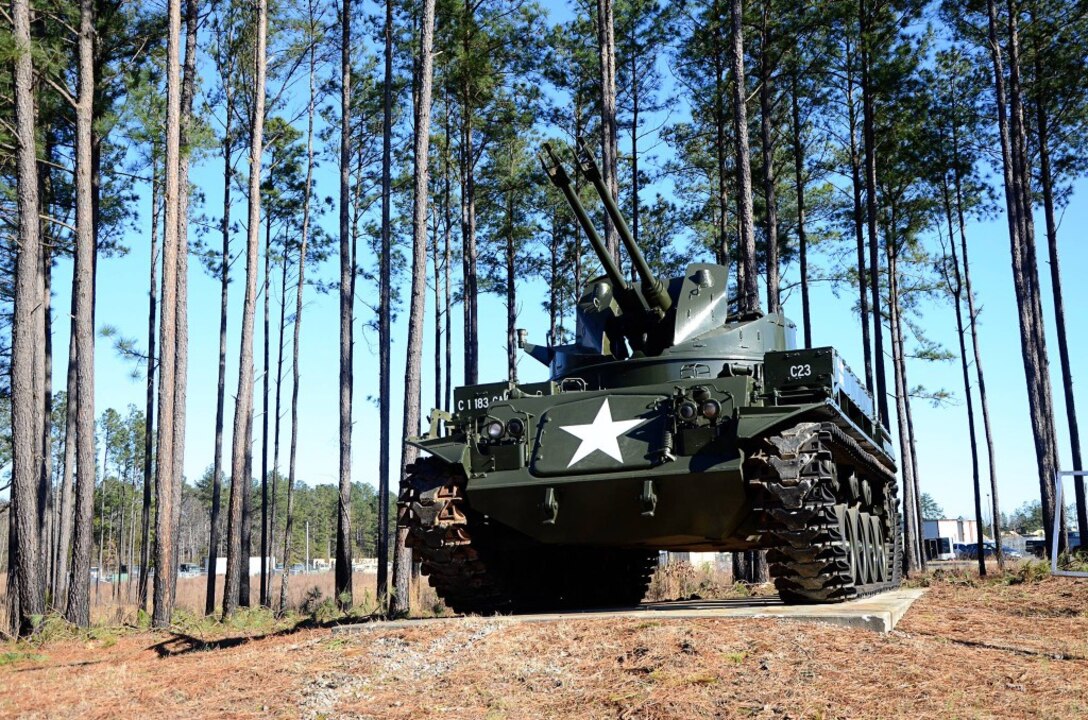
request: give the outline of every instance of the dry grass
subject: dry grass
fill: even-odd
[[[92,584],[90,592],[92,623],[98,625],[139,625],[140,621],[136,600],[137,588],[135,582],[105,583]],[[289,612],[311,614],[315,606],[327,600],[334,600],[334,572],[324,572],[289,576],[287,608]],[[201,616],[205,609],[207,576],[178,578],[175,610],[185,616]],[[358,572],[353,575],[355,603],[361,614],[369,614],[376,609],[375,597],[376,579],[375,574]],[[259,600],[259,575],[251,578],[250,605],[256,607]],[[219,576],[216,582],[217,609],[221,607],[225,577]],[[281,576],[276,574],[272,579],[272,592],[274,601],[278,605]],[[6,602],[0,602],[0,627],[7,627]],[[0,598],[6,598],[6,576],[0,576]],[[153,587],[148,582],[149,605]]]
[[[254,636],[220,627],[221,642],[178,634],[139,633],[48,642],[36,647],[10,645],[0,650],[0,714],[23,717],[195,717],[522,718],[640,718],[645,720],[723,718],[1082,718],[1088,715],[1088,582],[1025,574],[984,581],[965,571],[926,579],[930,588],[893,633],[883,636],[864,631],[771,620],[576,619],[545,623],[505,622],[476,618],[399,629],[375,627],[353,635],[332,635],[324,629],[281,627]]]
[[[731,573],[705,565],[696,567],[687,562],[676,562],[658,568],[651,581],[646,597],[646,601],[660,601],[690,599],[718,599],[769,595],[775,592],[772,584],[752,585],[734,581]]]

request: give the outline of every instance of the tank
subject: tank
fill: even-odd
[[[411,466],[400,491],[398,518],[423,574],[448,606],[461,613],[482,613],[631,605],[642,600],[662,551],[767,551],[768,568],[783,602],[832,604],[898,587],[901,577],[902,539],[895,460],[888,433],[876,418],[872,398],[833,347],[795,348],[795,325],[780,314],[730,312],[727,266],[690,263],[682,276],[663,281],[655,276],[636,244],[588,149],[582,144],[575,156],[577,170],[596,189],[640,280],[629,283],[604,245],[555,151],[545,144],[540,156],[548,179],[563,193],[605,272],[588,283],[577,304],[577,332],[572,345],[531,345],[522,330],[517,335],[520,349],[549,368],[549,380],[535,383],[497,382],[456,388],[451,410],[432,410],[428,434],[407,440],[427,453]]]

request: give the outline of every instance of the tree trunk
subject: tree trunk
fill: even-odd
[[[904,495],[903,500],[904,522],[904,569],[908,574],[916,572],[921,568],[919,531],[920,523],[917,514],[918,504],[915,497],[914,469],[906,401],[908,391],[905,374],[905,360],[900,329],[899,303],[897,275],[898,248],[889,235],[889,245],[887,249],[889,300],[888,308],[892,339],[892,356],[897,402],[896,402],[900,451],[900,466]],[[894,218],[891,225],[894,229]]]
[[[291,536],[293,528],[293,494],[294,486],[293,479],[289,473],[286,502],[286,509],[283,546],[283,555],[279,599],[277,613],[282,616],[287,610],[287,605],[290,569]]]
[[[847,39],[846,75],[847,85],[846,100],[847,104],[850,141],[850,156],[853,209],[852,216],[856,243],[859,296],[859,313],[861,321],[865,380],[867,390],[875,397],[876,391],[874,380],[870,323],[868,280],[870,274],[867,268],[865,249],[864,214],[862,198],[861,163],[860,153],[857,143],[857,112],[854,89],[853,60],[849,43]]]
[[[561,286],[559,275],[560,271],[560,253],[562,248],[561,219],[557,210],[553,207],[549,213],[550,228],[549,226],[548,269],[549,295],[548,304],[549,328],[547,335],[547,342],[549,346],[562,344],[559,337],[559,309]]]
[[[632,108],[631,134],[631,232],[635,245],[639,246],[640,200],[640,189],[638,163],[639,151],[638,147],[640,118],[640,81],[638,63],[638,52],[632,52],[630,60],[631,66],[630,88]]]
[[[56,592],[57,580],[55,569],[57,550],[54,533],[58,500],[55,495],[54,481],[52,424],[53,404],[52,377],[53,372],[52,281],[53,256],[56,239],[52,233],[52,223],[41,216],[50,214],[54,195],[51,171],[38,172],[39,224],[39,242],[41,261],[41,287],[44,352],[42,363],[42,381],[41,466],[39,484],[39,549],[41,553],[43,593],[48,595],[50,610],[63,612],[63,602]],[[44,131],[44,159],[47,164],[55,161],[55,140],[51,128]]]
[[[774,167],[774,141],[772,125],[772,117],[774,101],[772,88],[769,27],[767,2],[761,7],[760,88],[761,144],[763,168],[764,196],[766,207],[766,269],[768,313],[781,313],[779,282],[778,221],[777,215],[776,182]],[[807,296],[807,287],[803,285],[803,293]]]
[[[17,198],[19,218],[16,264],[14,315],[12,321],[11,397],[13,461],[9,513],[8,599],[9,621],[13,635],[24,636],[31,634],[45,608],[42,594],[38,524],[38,484],[40,477],[41,392],[43,383],[41,357],[37,351],[44,343],[44,320],[41,310],[42,289],[37,154],[35,134],[36,112],[33,94],[34,71],[31,50],[29,1],[13,0],[11,10],[15,44],[14,73],[15,114],[17,151]],[[81,11],[89,12],[90,0],[82,0]]]
[[[262,501],[261,510],[261,568],[259,594],[261,605],[266,604],[267,576],[266,560],[270,529],[269,520],[269,475],[268,471],[269,441],[269,386],[271,378],[270,357],[270,307],[272,240],[272,218],[270,213],[265,219],[265,245],[262,295],[263,299],[263,325],[261,443],[261,455],[260,488]],[[279,360],[277,382],[277,401],[282,380],[282,359],[285,316],[287,263],[285,242],[281,262],[281,310],[279,332]],[[251,489],[247,487],[243,503],[243,547],[252,541],[246,537],[251,535],[250,502]],[[243,574],[240,580],[240,601],[249,595],[247,575]],[[279,407],[277,402],[276,419],[278,424]],[[278,460],[278,441],[275,453]],[[270,167],[269,176],[273,174]]]
[[[125,515],[125,486],[122,478],[118,479],[122,481],[120,486],[121,494],[121,505],[117,512],[118,520],[117,544],[116,549],[113,595],[114,602],[118,599],[120,588],[121,563],[124,558],[124,537],[125,527],[124,523]]]
[[[153,627],[167,627],[171,621],[176,574],[174,544],[176,538],[174,524],[174,443],[176,347],[176,301],[179,241],[180,94],[179,55],[181,16],[179,0],[168,0],[167,93],[166,145],[164,179],[164,230],[162,283],[160,308],[160,325],[159,402],[156,462],[157,474],[156,497],[156,557],[154,581]]]
[[[924,552],[924,527],[922,517],[920,482],[920,464],[917,451],[917,438],[913,418],[912,403],[906,360],[905,341],[902,335],[901,309],[897,308],[897,312],[900,350],[903,356],[902,383],[905,390],[904,403],[907,422],[907,434],[913,474],[913,480],[914,518],[916,525],[917,551],[920,570],[924,572],[926,568],[926,560]]]
[[[958,126],[954,123],[952,127],[953,165],[953,176],[956,199],[957,220],[961,246],[964,286],[968,311],[968,318],[982,414],[989,466],[990,488],[992,499],[992,522],[996,553],[999,569],[1004,573],[1005,565],[1001,534],[1001,516],[997,482],[997,474],[995,450],[992,434],[985,378],[978,339],[977,318],[971,281],[967,241],[966,236],[960,159]]]
[[[173,525],[175,533],[179,532],[182,494],[184,483],[184,459],[187,394],[188,343],[187,296],[188,252],[189,159],[191,152],[189,135],[195,86],[195,71],[198,22],[197,11],[197,0],[186,0],[184,23],[186,33],[185,56],[182,78],[179,135],[179,170],[178,253],[176,316],[176,360],[175,375],[173,473],[174,510],[175,516]],[[179,543],[176,538],[172,544],[174,555],[171,567],[176,568],[178,564]],[[176,582],[170,588],[176,597]],[[171,606],[175,603],[172,595]]]
[[[251,604],[251,586],[250,557],[252,557],[252,540],[253,518],[252,504],[253,500],[253,469],[252,465],[253,455],[253,445],[251,441],[245,448],[244,472],[241,478],[242,482],[241,546],[239,561],[240,567],[238,597],[238,603],[240,607],[248,608]],[[249,414],[246,421],[245,437],[252,438],[253,428],[254,404],[251,402]]]
[[[870,33],[868,12],[865,0],[859,0],[861,79],[866,201],[866,219],[868,232],[870,277],[869,281],[872,303],[875,375],[873,389],[880,421],[888,428],[889,412],[883,344],[883,324],[879,280],[879,243],[877,231],[877,200],[873,89],[870,74]]]
[[[272,469],[270,481],[270,493],[268,521],[268,542],[270,549],[275,543],[275,536],[279,473],[279,454],[281,442],[282,410],[282,393],[284,373],[284,357],[286,322],[286,295],[284,290],[281,295],[278,329],[276,385],[273,418],[273,436]],[[283,258],[281,278],[281,288],[285,288],[287,279],[286,264],[286,257]],[[267,601],[271,606],[272,594],[271,582],[269,578],[267,592]],[[267,468],[263,464],[262,473],[267,473]]]
[[[433,335],[434,342],[433,369],[434,374],[433,403],[434,408],[442,408],[443,390],[443,365],[442,360],[443,338],[443,323],[448,308],[444,309],[442,303],[442,271],[440,255],[441,242],[440,233],[440,223],[437,207],[431,210],[431,243],[430,247],[431,261],[434,273],[433,298],[435,310],[433,316],[434,320]]]
[[[215,434],[214,441],[212,490],[212,502],[209,524],[209,539],[205,615],[214,615],[216,602],[216,570],[220,540],[219,533],[223,472],[223,434],[225,418],[225,397],[230,261],[230,250],[231,186],[233,162],[233,86],[229,71],[234,67],[232,55],[228,61],[227,72],[222,74],[224,91],[225,121],[223,140],[223,212],[221,225],[222,247],[220,274],[220,312]]]
[[[597,0],[597,24],[600,67],[601,91],[602,155],[601,172],[604,183],[614,197],[619,197],[617,172],[618,148],[618,136],[616,98],[616,72],[613,0]],[[617,231],[606,213],[604,220],[606,247],[615,259],[619,261],[619,239]]]
[[[472,90],[470,81],[466,77],[462,91],[461,105],[462,109],[460,160],[461,168],[461,219],[463,264],[464,352],[464,384],[469,385],[478,384],[478,365],[479,343],[477,334],[478,324],[478,290],[477,267],[475,188],[475,152],[473,148],[473,119]],[[472,33],[471,25],[475,6],[472,0],[465,0],[464,9],[464,30],[462,51],[466,57],[470,56]]]
[[[106,524],[105,500],[106,502],[105,480],[108,469],[108,463],[110,443],[110,435],[108,431],[104,433],[103,444],[105,448],[102,466],[103,473],[101,487],[99,495],[99,506],[98,517],[100,532],[97,546],[98,554],[97,560],[98,572],[98,577],[95,584],[95,602],[99,602],[101,590],[101,579],[104,574],[104,547],[107,533],[100,530]],[[77,482],[77,536],[79,519],[78,510],[78,495],[79,487]],[[93,529],[93,500],[91,506],[91,526]],[[92,530],[92,551],[93,549],[93,534]]]
[[[383,91],[383,146],[382,155],[380,293],[379,322],[379,438],[378,530],[377,545],[378,563],[377,586],[379,607],[385,607],[388,595],[388,580],[387,565],[389,561],[388,530],[388,504],[390,473],[389,445],[391,441],[390,400],[391,368],[390,360],[391,346],[390,326],[391,320],[391,200],[393,43],[393,0],[387,0],[384,31],[385,45],[385,73]]]
[[[272,239],[272,219],[270,213],[265,219],[265,241],[263,287],[263,325],[261,443],[260,491],[261,495],[261,553],[259,587],[259,601],[261,605],[266,604],[266,593],[268,586],[268,578],[266,564],[270,528],[269,523],[269,482],[268,467],[269,445],[269,386],[271,379],[270,356],[270,307]],[[286,242],[282,262],[281,307],[284,308],[286,291]],[[251,523],[246,521],[249,511],[249,502],[243,502],[243,546],[246,542],[247,530],[251,532]],[[248,578],[244,573],[240,580],[242,599],[248,594]],[[282,353],[283,316],[285,312],[281,310],[280,349]],[[268,175],[273,175],[271,167]]]
[[[450,150],[451,136],[449,101],[448,89],[444,96],[444,132],[445,142],[443,202],[444,252],[444,311],[445,331],[444,370],[445,382],[443,394],[443,401],[439,406],[447,409],[451,408],[452,380],[452,331],[451,268],[452,258],[451,243],[453,223],[451,201],[451,168],[452,158]]]
[[[53,498],[52,459],[52,325],[51,298],[52,242],[45,221],[39,221],[40,232],[42,299],[43,339],[42,380],[43,384],[41,396],[42,407],[40,473],[38,489],[39,546],[41,557],[41,580],[43,597],[48,590],[51,610],[57,603],[52,572],[52,561],[55,556],[54,549],[50,546]],[[48,207],[49,186],[40,179],[49,177],[48,172],[38,174],[42,185],[39,195],[40,201]]]
[[[78,387],[75,333],[70,333],[69,352],[66,385],[66,411],[64,437],[64,453],[59,524],[57,535],[57,558],[56,565],[58,602],[62,604],[58,609],[66,615],[69,583],[70,561],[74,516],[74,479],[76,456],[76,414]],[[72,294],[70,316],[75,317],[76,297]]]
[[[137,594],[139,610],[147,611],[147,583],[149,576],[151,538],[150,527],[153,485],[155,481],[153,472],[154,460],[156,337],[155,327],[157,296],[158,233],[161,219],[157,156],[152,150],[152,193],[151,238],[148,302],[148,349],[145,394],[145,415],[142,501],[141,510],[141,536],[140,569]]]
[[[1025,156],[1023,149],[1023,119],[1019,96],[1019,65],[1016,9],[1013,2],[1009,2],[1010,80],[1011,102],[1007,102],[1001,47],[997,37],[996,7],[994,0],[987,0],[989,42],[994,69],[996,103],[1001,144],[1009,226],[1014,288],[1017,300],[1023,360],[1039,475],[1041,506],[1048,548],[1053,547],[1055,445],[1049,379],[1046,373],[1045,344],[1040,343],[1042,319],[1038,301],[1038,277],[1033,255],[1026,248],[1034,243],[1031,233],[1030,198],[1025,189],[1027,182]]]
[[[724,36],[724,19],[720,17],[720,11],[715,1],[716,31],[717,46],[720,52],[714,54],[713,61],[715,76],[714,120],[715,124],[715,154],[717,162],[717,179],[718,183],[716,203],[718,211],[717,223],[718,243],[716,251],[718,263],[728,268],[730,254],[728,244],[728,208],[729,210],[726,122],[726,86],[724,54],[726,44]],[[741,289],[738,285],[736,292],[739,301]],[[730,275],[727,268],[726,276]]]
[[[955,239],[952,204],[946,178],[942,178],[942,197],[945,211],[950,244],[951,260],[953,267],[953,274],[950,282],[955,314],[966,405],[972,466],[972,475],[976,526],[979,530],[977,537],[977,557],[980,576],[986,576],[985,553],[982,530],[984,526],[983,520],[980,477],[980,464],[976,431],[973,394],[971,387],[969,364],[966,347],[966,331],[962,310],[963,285]]]
[[[1034,384],[1034,391],[1038,393],[1039,415],[1042,420],[1043,460],[1040,477],[1045,518],[1046,506],[1054,504],[1053,476],[1058,467],[1057,444],[1054,427],[1054,415],[1049,372],[1034,231],[1032,176],[1020,81],[1019,42],[1019,6],[1016,0],[1008,0],[1009,20],[1010,84],[1014,168],[1019,179],[1019,189],[1022,196],[1022,244],[1024,275],[1030,306],[1032,335],[1035,345],[1034,354],[1041,382]],[[1060,535],[1060,549],[1064,549],[1064,530]],[[1064,513],[1064,508],[1053,508],[1059,515]],[[1053,526],[1053,513],[1048,525]]]
[[[232,443],[232,478],[228,520],[228,535],[229,541],[223,607],[223,617],[231,617],[237,606],[242,566],[242,510],[244,487],[250,481],[246,477],[247,453],[250,443],[252,429],[248,419],[253,406],[253,331],[255,310],[261,205],[260,187],[265,101],[267,14],[267,0],[257,0],[255,76],[255,104],[251,121],[250,173],[248,199],[248,224],[246,278],[246,294],[244,298],[237,398]],[[248,557],[243,564],[248,566]]]
[[[352,403],[353,389],[353,301],[355,271],[350,242],[350,151],[351,137],[350,114],[351,60],[351,0],[344,0],[341,13],[341,95],[339,223],[340,275],[339,436],[339,493],[337,523],[337,558],[336,585],[338,601],[347,608],[353,601],[351,566],[351,527],[350,518]],[[347,573],[341,568],[347,565]]]
[[[733,97],[734,111],[733,117],[738,199],[738,235],[741,284],[738,290],[738,309],[742,312],[753,312],[759,310],[758,275],[755,246],[748,127],[746,104],[746,89],[744,68],[743,23],[743,0],[731,0]]]
[[[505,189],[507,226],[504,251],[505,271],[506,341],[506,346],[509,382],[517,383],[517,350],[516,327],[517,319],[516,296],[516,280],[517,270],[515,265],[517,258],[514,234],[514,190],[512,186]],[[511,174],[510,183],[514,182],[513,173],[515,168],[511,167]]]
[[[1073,472],[1084,470],[1066,328],[1065,313],[1059,255],[1052,172],[1050,162],[1050,131],[1048,114],[1041,99],[1036,104],[1040,181],[1043,192],[1047,242],[1055,320],[1070,447],[1072,456]],[[1088,509],[1086,505],[1084,476],[1074,476],[1075,507],[1081,546],[1088,546]]]
[[[806,219],[804,161],[803,125],[801,120],[796,69],[791,79],[791,110],[793,141],[794,177],[797,211],[797,228],[799,259],[800,283],[802,306],[802,319],[804,347],[812,348],[811,306],[808,273],[808,245],[805,225]]]
[[[315,76],[315,46],[310,46],[310,94],[308,112],[306,197],[303,207],[302,237],[299,252],[299,269],[296,290],[296,311],[293,332],[292,371],[291,428],[288,487],[290,498],[296,479],[298,423],[298,403],[300,380],[300,369],[299,364],[306,256],[310,227],[310,206],[309,199],[312,186],[314,161],[313,132],[316,95]],[[338,546],[336,570],[337,582],[337,601],[343,608],[351,605],[351,563],[350,544],[345,558],[341,557],[338,534]],[[346,590],[341,587],[340,578],[345,569],[348,579]],[[345,511],[342,498],[339,515],[350,513],[350,503]],[[287,576],[287,557],[285,552],[283,578]],[[281,592],[281,611],[285,603],[285,592]],[[288,510],[290,520],[291,504],[289,499]],[[310,10],[313,18],[313,7],[311,3]],[[286,581],[281,588],[286,590]]]
[[[575,240],[572,244],[573,256],[573,270],[574,280],[570,299],[574,304],[580,299],[583,278],[582,245],[577,240],[581,231],[577,219],[572,217],[570,231]],[[574,135],[579,138],[584,136],[583,112],[579,93],[575,93],[573,113],[574,117]],[[580,173],[575,173],[573,180],[575,194],[580,196],[582,179]],[[576,313],[574,333],[576,338],[581,332],[581,322]]]
[[[241,568],[238,603],[242,607],[251,607],[252,602],[251,581],[252,577],[250,559],[252,555],[252,514],[253,442],[245,448],[245,460],[243,496],[242,525],[241,529],[242,539],[241,555],[240,560]],[[253,438],[254,412],[254,407],[251,403],[246,425],[245,434],[246,438]]]
[[[426,292],[426,259],[429,175],[429,149],[433,70],[433,39],[435,15],[435,0],[423,0],[419,69],[418,122],[415,135],[414,157],[413,228],[412,280],[406,355],[403,437],[418,434],[420,427],[421,361]],[[394,560],[394,592],[390,609],[390,615],[403,615],[409,611],[411,551],[405,547],[408,531],[404,515],[407,507],[398,502],[398,516]],[[409,467],[418,458],[418,449],[404,442],[402,446],[401,487],[400,494],[402,500],[406,497],[403,482]],[[381,494],[378,500],[383,506],[387,504],[387,495]]]
[[[76,339],[77,375],[76,436],[76,477],[73,552],[67,609],[67,620],[83,628],[90,624],[90,608],[88,588],[84,578],[89,578],[92,546],[94,542],[93,508],[96,467],[94,390],[94,284],[95,241],[92,201],[92,136],[94,84],[94,2],[82,0],[80,6],[79,72],[80,76],[78,104],[76,110],[76,240],[75,266],[73,273],[73,292],[76,298],[73,330]]]

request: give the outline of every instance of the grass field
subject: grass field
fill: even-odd
[[[929,588],[893,633],[882,635],[821,625],[768,620],[665,620],[621,618],[535,623],[472,618],[397,629],[377,627],[344,636],[296,619],[277,623],[260,611],[245,613],[229,625],[185,618],[170,633],[102,626],[82,633],[48,628],[41,641],[0,646],[0,715],[32,718],[195,717],[354,718],[643,718],[1081,718],[1088,717],[1088,581],[1049,577],[1032,565],[1006,576],[981,581],[968,571],[940,572],[914,581]]]

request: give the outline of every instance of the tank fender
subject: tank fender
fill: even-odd
[[[762,407],[756,406],[741,408],[739,412],[737,431],[737,439],[750,439],[756,436],[766,435],[772,430],[781,425],[793,425],[804,417],[826,407],[826,403],[815,403],[798,406],[781,407],[771,406]]]
[[[407,440],[407,443],[427,452],[452,465],[460,465],[469,468],[468,447],[465,443],[452,440],[447,437],[432,438],[426,437],[412,437]]]
[[[424,436],[414,436],[407,438],[406,442],[411,445],[427,452],[452,465],[461,465],[467,470],[471,467],[468,451],[468,445],[440,434],[441,427],[443,422],[452,422],[453,418],[451,414],[436,408],[431,411],[428,433]]]

